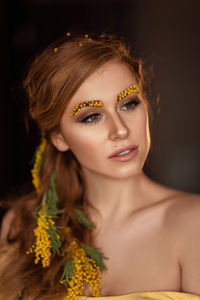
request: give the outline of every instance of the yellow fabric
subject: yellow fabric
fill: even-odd
[[[125,295],[117,296],[95,297],[90,297],[82,296],[81,295],[80,300],[127,300],[200,300],[200,296],[198,295],[186,293],[169,291],[161,291],[157,292],[145,292],[133,293]]]

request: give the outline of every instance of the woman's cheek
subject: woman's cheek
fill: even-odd
[[[86,156],[86,157],[90,155],[91,151],[95,151],[96,147],[96,144],[95,135],[91,134],[89,131],[85,131],[85,133],[84,130],[80,131],[80,134],[77,135],[77,132],[75,135],[75,133],[71,135],[71,138],[69,138],[69,145],[72,152],[74,152],[75,156],[77,153],[77,156]]]

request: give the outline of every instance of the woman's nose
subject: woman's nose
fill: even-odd
[[[109,139],[114,140],[117,138],[122,139],[126,138],[129,132],[129,130],[124,122],[124,121],[119,115],[116,111],[114,112],[111,113],[113,114],[110,114],[108,122],[109,130]]]

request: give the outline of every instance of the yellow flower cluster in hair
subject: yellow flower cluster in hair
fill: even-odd
[[[38,213],[37,224],[37,226],[34,230],[34,234],[36,238],[36,241],[34,245],[25,253],[29,254],[34,252],[35,254],[35,258],[34,263],[37,264],[41,259],[42,263],[42,267],[48,267],[50,264],[51,252],[52,246],[50,238],[48,231],[50,222],[53,226],[56,223],[53,221],[51,216],[47,216],[47,215],[43,208],[41,208]]]
[[[32,182],[35,187],[35,188],[38,194],[40,192],[41,184],[41,180],[39,176],[39,165],[41,161],[42,156],[46,147],[47,142],[44,136],[44,133],[42,133],[41,142],[36,152],[34,164],[32,171],[31,169],[32,177]]]
[[[75,114],[76,116],[79,110],[80,111],[82,107],[87,106],[103,106],[102,101],[93,100],[91,101],[81,101],[81,103],[76,105],[76,106],[73,110],[73,112],[69,115],[72,116]]]
[[[136,93],[140,93],[140,92],[139,88],[135,85],[133,85],[129,87],[120,93],[118,94],[119,100],[121,100],[125,97],[131,93],[135,92]]]
[[[101,289],[100,283],[101,277],[100,268],[96,263],[94,259],[88,257],[85,250],[81,247],[78,244],[76,240],[73,240],[70,246],[70,248],[72,252],[72,257],[74,265],[74,269],[73,274],[69,282],[69,285],[67,289],[67,299],[72,300],[77,300],[80,295],[81,297],[84,287],[84,285],[88,283],[89,284],[91,289],[92,289],[92,295],[97,297],[100,296],[100,287]],[[59,282],[63,284],[66,282],[63,280]]]

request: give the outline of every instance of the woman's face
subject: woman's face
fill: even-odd
[[[63,151],[70,149],[76,157],[85,172],[96,173],[115,178],[123,178],[129,176],[135,175],[141,171],[149,151],[150,145],[150,139],[148,115],[145,103],[140,93],[134,92],[131,93],[119,101],[119,93],[131,86],[137,83],[132,73],[124,63],[108,62],[101,67],[84,82],[70,101],[62,117],[60,125],[60,133],[54,136],[53,141],[58,150]],[[128,146],[129,145],[134,145],[138,146],[138,151],[135,157],[127,161],[115,161],[108,158],[113,152],[120,148]],[[70,116],[75,106],[83,101],[90,101],[97,100],[102,102],[103,106],[83,106],[77,113],[77,115]]]

